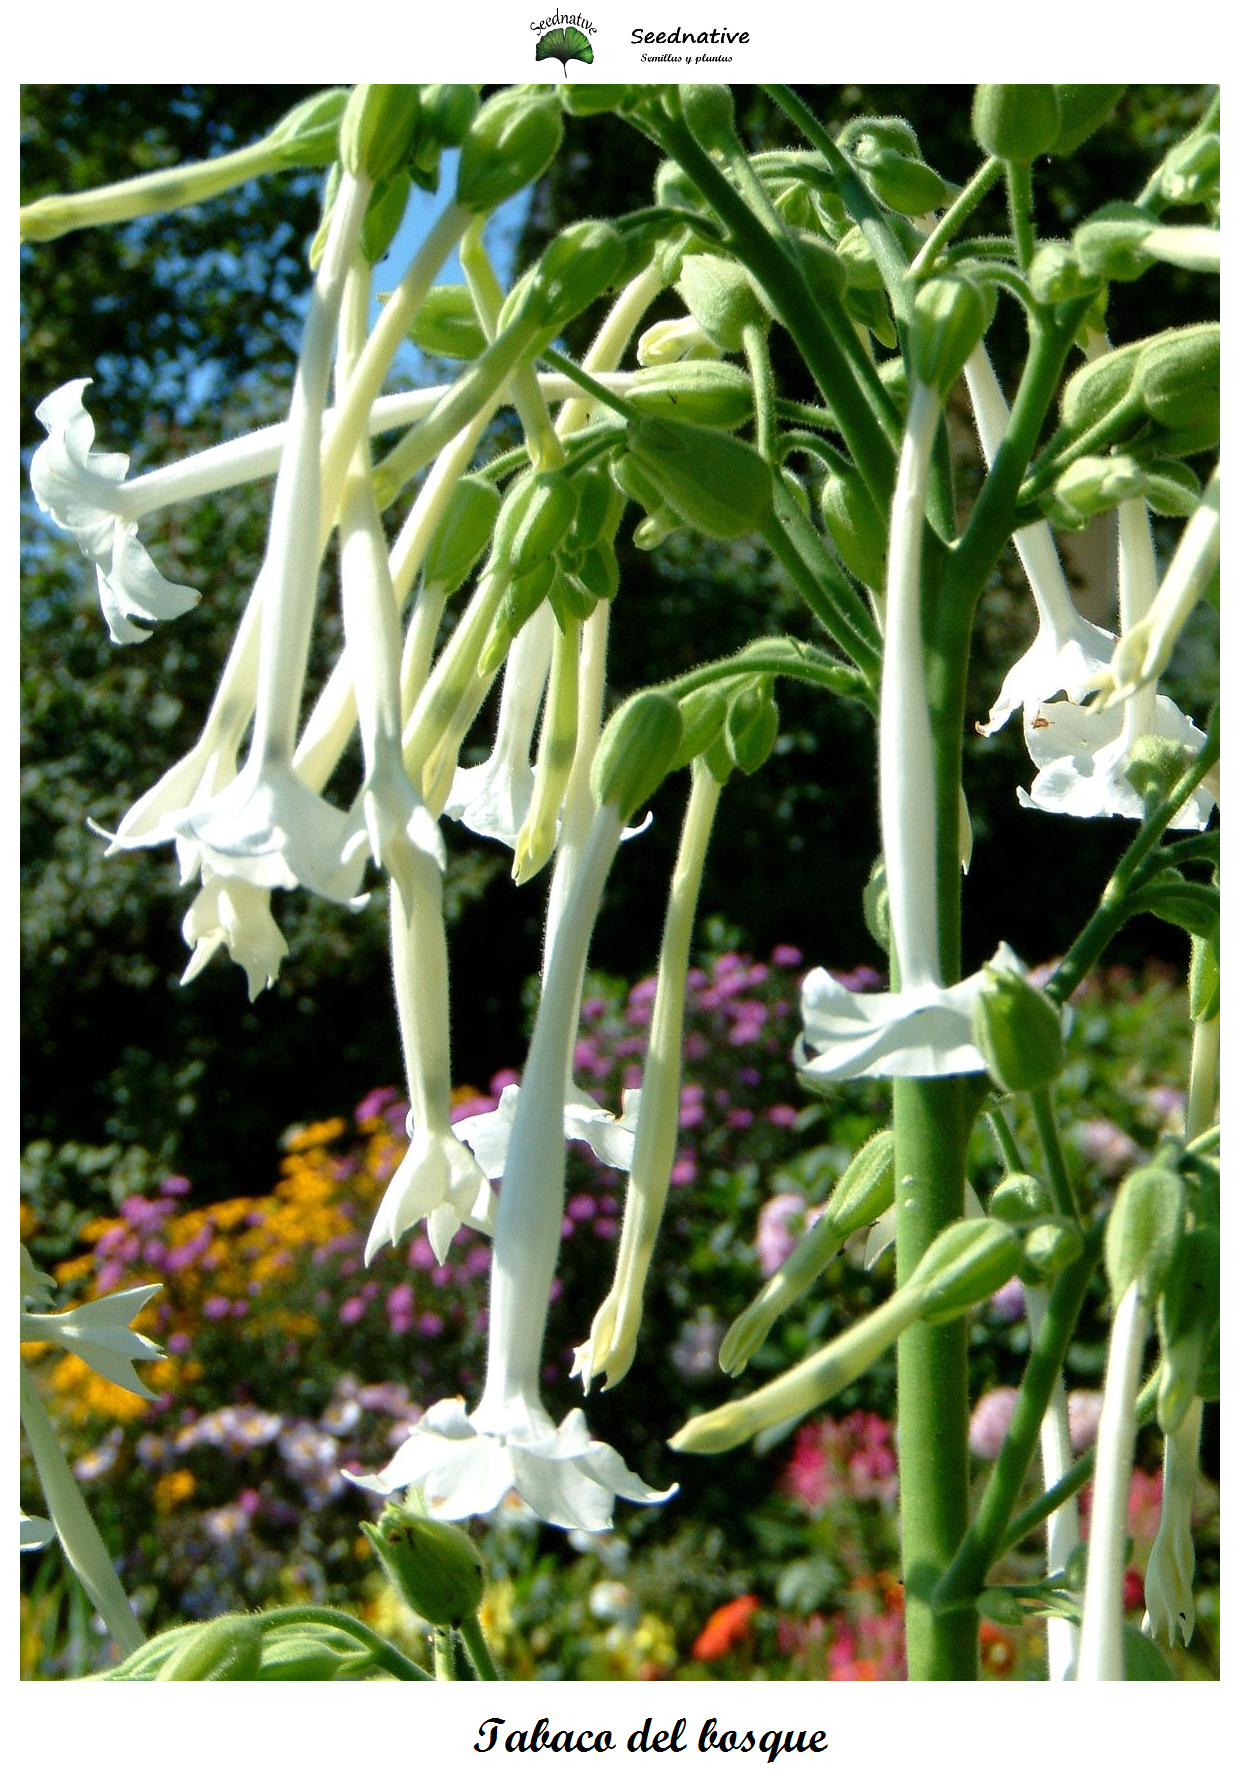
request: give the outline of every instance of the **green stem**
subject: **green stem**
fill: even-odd
[[[1035,247],[1032,211],[1033,190],[1031,163],[1007,162],[1006,167],[1008,203],[1019,268],[1025,272],[1031,263]]]
[[[499,1672],[490,1652],[477,1614],[472,1614],[462,1624],[458,1631],[477,1678],[481,1681],[495,1682],[501,1680]]]
[[[711,662],[659,686],[665,694],[676,700],[714,683],[753,677],[758,674],[777,675],[808,683],[845,698],[857,700],[875,711],[875,697],[866,682],[855,668],[831,658],[814,647],[804,647],[799,642],[776,640],[756,643],[727,658]]]
[[[458,1637],[456,1631],[450,1628],[437,1628],[434,1632],[433,1648],[436,1681],[457,1681],[462,1679],[458,1647]]]
[[[643,413],[626,398],[615,392],[611,391],[571,359],[549,346],[539,357],[549,366],[571,380],[595,400],[629,420],[637,422],[643,420]]]
[[[982,1587],[989,1569],[1004,1550],[1003,1538],[1038,1445],[1042,1420],[1049,1405],[1099,1254],[1100,1236],[1095,1236],[1077,1261],[1063,1271],[1055,1283],[1022,1378],[1012,1419],[975,1516],[936,1592],[937,1605],[948,1608],[971,1604]]]
[[[857,592],[825,548],[823,541],[781,483],[774,479],[775,504],[762,531],[766,542],[790,575],[801,595],[834,641],[857,665],[874,689],[880,675],[880,651],[875,622]]]
[[[1008,1173],[1024,1173],[1025,1165],[1006,1117],[1000,1108],[995,1107],[987,1113],[987,1120],[994,1135],[1004,1167]]]
[[[742,344],[752,382],[755,414],[755,440],[758,451],[773,465],[776,461],[776,434],[775,389],[765,330],[755,323],[746,323],[742,331]]]
[[[1050,1091],[1048,1086],[1033,1090],[1030,1097],[1034,1118],[1058,1213],[1082,1223],[1083,1213],[1069,1176],[1059,1134]]]
[[[1024,1507],[1011,1523],[997,1546],[995,1560],[1017,1547],[1036,1528],[1084,1486],[1092,1476],[1095,1464],[1096,1450],[1093,1446],[1086,1450],[1073,1468],[1039,1497]],[[1141,1393],[1135,1405],[1135,1419],[1138,1430],[1151,1421],[1156,1409],[1156,1372]]]
[[[984,162],[944,213],[912,262],[910,276],[913,281],[921,280],[931,272],[938,255],[1001,177],[1006,166],[1000,159],[991,157]]]
[[[909,1679],[914,1680],[975,1680],[978,1674],[978,1623],[973,1607],[944,1610],[934,1604],[935,1589],[957,1551],[969,1522],[967,1322],[959,1320],[940,1324],[913,1323],[898,1339],[898,1433],[902,1556]],[[966,1147],[975,1097],[963,1076],[894,1082],[894,1106],[898,1283],[901,1288],[942,1230],[963,1217]]]
[[[298,1605],[262,1612],[258,1617],[264,1629],[274,1629],[284,1625],[305,1623],[309,1618],[322,1625],[333,1627],[354,1637],[371,1650],[377,1663],[399,1680],[430,1681],[431,1677],[389,1641],[355,1617],[337,1609],[327,1607]]]

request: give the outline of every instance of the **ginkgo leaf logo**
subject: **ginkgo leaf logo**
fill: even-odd
[[[535,60],[553,58],[562,62],[564,75],[569,60],[578,60],[589,64],[594,61],[591,43],[586,34],[574,27],[559,27],[544,34],[536,43]]]

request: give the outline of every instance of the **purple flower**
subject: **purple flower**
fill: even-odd
[[[795,1126],[798,1120],[799,1114],[795,1107],[785,1104],[778,1104],[769,1108],[767,1116],[770,1123],[779,1128],[791,1128]]]
[[[1014,1322],[1022,1318],[1025,1312],[1025,1305],[1023,1285],[1018,1277],[1012,1277],[993,1294],[990,1300],[990,1307],[994,1314],[1004,1321]]]
[[[1117,1125],[1107,1118],[1094,1118],[1084,1122],[1077,1127],[1078,1140],[1086,1155],[1101,1168],[1103,1172],[1112,1176],[1120,1175],[1139,1159],[1140,1151],[1135,1141]]]
[[[572,1196],[567,1202],[566,1211],[567,1217],[574,1223],[590,1220],[595,1217],[597,1210],[595,1198],[591,1194],[581,1193]]]
[[[159,1190],[164,1197],[175,1198],[183,1196],[191,1190],[191,1181],[183,1175],[177,1174],[170,1174],[161,1180]]]
[[[1018,1395],[1016,1388],[1003,1386],[991,1389],[982,1396],[971,1415],[969,1427],[969,1448],[978,1457],[990,1460],[997,1459],[1010,1424]]]
[[[348,1298],[343,1302],[338,1311],[338,1319],[342,1324],[351,1325],[358,1322],[366,1313],[368,1305],[365,1298],[356,1294]]]
[[[794,968],[800,966],[803,960],[802,952],[796,947],[779,943],[772,951],[770,960],[776,966]]]
[[[391,1086],[376,1089],[369,1093],[355,1108],[354,1116],[357,1123],[361,1124],[381,1116],[385,1109],[398,1099],[397,1089]]]
[[[805,1230],[809,1213],[803,1200],[797,1193],[781,1193],[766,1201],[759,1214],[755,1244],[763,1277],[771,1278],[792,1251]]]
[[[677,1158],[671,1171],[670,1180],[672,1186],[683,1186],[691,1183],[697,1178],[697,1160],[693,1152],[683,1152]]]
[[[1095,1441],[1102,1406],[1102,1395],[1099,1391],[1088,1389],[1075,1389],[1068,1393],[1067,1403],[1068,1419],[1073,1452],[1082,1453]]]

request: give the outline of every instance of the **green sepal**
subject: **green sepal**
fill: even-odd
[[[734,123],[734,99],[731,87],[721,84],[706,82],[679,84],[678,97],[683,116],[692,133],[704,149],[726,153],[737,141]]]
[[[712,342],[723,352],[734,353],[742,349],[744,330],[750,326],[767,329],[771,321],[770,315],[745,269],[736,261],[710,253],[695,253],[684,256],[676,288],[689,313]]]
[[[895,1137],[891,1129],[875,1132],[858,1150],[836,1184],[826,1206],[822,1219],[845,1238],[880,1218],[892,1205],[894,1198]]]
[[[433,532],[424,560],[423,575],[425,583],[442,586],[447,594],[453,594],[467,578],[489,544],[501,505],[499,494],[492,482],[476,473],[457,479],[445,509]]]
[[[1013,84],[979,84],[975,90],[971,113],[972,135],[985,153],[1013,163],[1028,164],[1054,148],[1059,138],[1061,121],[1059,93],[1055,85]]]
[[[648,690],[633,695],[611,716],[598,744],[591,768],[591,789],[599,805],[614,805],[624,822],[657,790],[679,755],[682,741],[682,722],[678,703],[658,691]]]
[[[984,1216],[953,1223],[931,1243],[903,1287],[901,1295],[916,1295],[921,1319],[934,1325],[958,1319],[991,1295],[1017,1274],[1023,1261],[1019,1242],[1007,1225]]]
[[[1019,1268],[1019,1276],[1027,1286],[1051,1282],[1067,1267],[1080,1258],[1084,1247],[1083,1232],[1072,1218],[1053,1215],[1029,1227],[1021,1237],[1022,1263]]]
[[[1219,953],[1220,925],[1220,893],[1215,885],[1189,882],[1176,870],[1164,870],[1151,877],[1128,899],[1129,912],[1147,912],[1185,930],[1193,937],[1205,941],[1217,961]]]
[[[1105,1267],[1115,1307],[1133,1282],[1138,1283],[1142,1298],[1152,1306],[1162,1290],[1171,1267],[1184,1223],[1187,1195],[1180,1175],[1159,1165],[1149,1165],[1132,1172],[1122,1183],[1108,1218],[1104,1242]]]
[[[547,88],[507,87],[486,101],[472,121],[462,141],[456,188],[457,202],[472,213],[492,211],[543,174],[558,151],[563,137],[563,114],[555,94]]]
[[[1188,981],[1190,1017],[1195,1022],[1211,1020],[1219,1015],[1220,1003],[1220,977],[1217,953],[1205,938],[1194,935],[1191,949]]]
[[[1029,1092],[1045,1086],[1062,1072],[1065,1056],[1060,1010],[1043,991],[1031,985],[1021,974],[989,964],[984,971],[984,985],[973,1010],[972,1035],[992,1080],[1005,1092]]]
[[[436,1520],[398,1504],[388,1503],[375,1523],[360,1524],[398,1595],[421,1618],[438,1628],[456,1627],[478,1610],[488,1580],[484,1559],[463,1526]]]
[[[773,477],[767,462],[754,448],[729,435],[693,424],[648,418],[627,427],[627,452],[656,485],[667,506],[686,523],[711,538],[736,538],[760,529],[773,510]]]
[[[192,1628],[170,1652],[157,1670],[153,1681],[235,1681],[256,1679],[262,1653],[261,1636],[254,1616],[232,1614],[222,1616]]]
[[[672,418],[731,431],[741,426],[753,412],[753,391],[751,381],[741,367],[699,358],[645,368],[636,373],[626,395],[632,408],[649,417]]]
[[[886,524],[865,482],[853,466],[846,472],[831,468],[822,484],[819,497],[820,510],[827,531],[846,568],[874,593],[884,589],[888,532]]]
[[[404,169],[410,160],[418,131],[422,104],[420,91],[417,85],[362,83],[352,88],[340,126],[340,160],[348,173],[366,178],[379,185]]]
[[[964,364],[990,325],[996,300],[992,288],[984,286],[960,273],[932,277],[919,288],[913,303],[908,347],[911,375],[919,383],[930,387],[944,400],[962,371]]]
[[[280,165],[290,167],[321,167],[331,164],[338,155],[340,125],[351,90],[345,87],[337,87],[314,94],[291,108],[264,138],[265,145],[276,151]]]
[[[1072,153],[1104,124],[1114,110],[1126,89],[1125,85],[1062,84],[1056,87],[1059,106],[1059,131],[1049,153],[1055,156],[1064,156]]]
[[[433,287],[421,303],[408,330],[409,338],[425,353],[446,359],[475,360],[489,344],[469,290],[465,285],[442,285]]]
[[[377,184],[367,207],[360,233],[360,246],[368,264],[375,265],[388,251],[405,215],[411,191],[411,177],[405,170],[400,170]]]
[[[732,761],[743,775],[751,775],[760,769],[770,756],[776,743],[780,721],[778,708],[773,696],[773,678],[764,676],[744,685],[730,699],[725,722],[725,741]]]

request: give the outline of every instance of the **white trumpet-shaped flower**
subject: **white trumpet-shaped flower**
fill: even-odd
[[[633,1158],[640,1097],[638,1089],[628,1089],[623,1095],[621,1116],[615,1116],[570,1082],[567,1087],[563,1104],[563,1132],[566,1140],[584,1142],[603,1165],[628,1172]],[[453,1126],[454,1134],[470,1148],[482,1172],[491,1180],[499,1180],[504,1174],[521,1093],[521,1085],[505,1086],[495,1109],[462,1119]]]
[[[129,465],[128,455],[94,450],[95,427],[81,400],[91,379],[85,378],[63,384],[39,405],[35,413],[49,437],[34,453],[29,474],[37,505],[61,528],[73,535],[83,555],[94,562],[102,610],[114,643],[127,644],[147,639],[152,624],[177,618],[198,603],[199,595],[193,588],[168,581],[159,572],[137,537],[137,520],[126,501],[125,480]]]
[[[513,849],[527,816],[536,782],[531,753],[536,721],[552,657],[554,620],[551,608],[544,603],[522,628],[508,657],[497,720],[494,748],[485,763],[456,770],[445,812],[478,835],[496,839]]]
[[[155,1394],[138,1377],[134,1362],[161,1359],[164,1351],[150,1338],[134,1332],[130,1325],[141,1310],[162,1288],[156,1283],[113,1293],[68,1310],[43,1312],[22,1311],[20,1337],[22,1342],[51,1343],[75,1354],[98,1374],[119,1387],[148,1399]]]
[[[1163,1491],[1160,1522],[1145,1573],[1145,1630],[1169,1646],[1190,1643],[1196,1620],[1193,1587],[1196,1560],[1191,1530],[1195,1489],[1197,1478],[1203,1401],[1195,1396],[1178,1428],[1166,1437],[1163,1472]]]
[[[939,415],[939,399],[930,387],[914,385],[895,483],[888,564],[879,730],[880,809],[892,940],[899,988],[880,994],[853,993],[821,968],[805,977],[802,995],[804,1030],[795,1048],[802,1079],[813,1086],[839,1079],[866,1076],[922,1078],[983,1071],[984,1062],[972,1039],[972,1016],[987,970],[947,987],[941,976],[935,881],[937,854],[933,740],[925,682],[920,604],[920,572],[928,466]],[[1017,959],[1002,945],[991,966],[1011,968]]]
[[[270,891],[238,877],[209,875],[187,912],[182,927],[183,937],[193,953],[180,981],[183,986],[196,979],[222,944],[246,975],[250,1000],[275,983],[281,962],[287,953],[287,942],[271,914]]]
[[[653,1489],[631,1472],[617,1451],[590,1437],[581,1411],[574,1411],[557,1427],[542,1404],[541,1351],[560,1239],[565,1197],[564,1091],[569,1072],[580,987],[594,918],[622,828],[616,808],[604,807],[592,823],[550,955],[498,1203],[491,1279],[487,1374],[479,1406],[469,1414],[458,1399],[443,1400],[428,1410],[385,1470],[353,1481],[385,1495],[419,1484],[440,1516],[453,1519],[489,1513],[514,1489],[540,1518],[556,1526],[600,1531],[610,1525],[615,1497],[653,1503],[673,1493]]]
[[[1143,819],[1144,801],[1126,774],[1137,741],[1148,734],[1169,739],[1195,753],[1206,736],[1150,682],[1119,705],[1098,712],[1069,702],[1044,703],[1026,717],[1025,740],[1038,773],[1028,793],[1016,791],[1023,806],[1085,818],[1110,816]],[[1157,573],[1146,507],[1141,499],[1131,499],[1119,505],[1118,546],[1120,625],[1125,636],[1151,612],[1157,585]],[[1212,812],[1215,795],[1202,785],[1170,823],[1176,829],[1204,829]]]
[[[1113,636],[1085,619],[1074,606],[1066,584],[1052,533],[1047,523],[1039,522],[1018,531],[1013,540],[1030,585],[1038,616],[1038,632],[1032,644],[1008,672],[986,722],[976,729],[985,736],[997,732],[1016,711],[1031,712],[1036,706],[1063,691],[1072,703],[1084,700],[1098,684],[1115,644]],[[976,348],[965,365],[966,380],[986,462],[993,463],[1009,422],[1007,407],[983,343]]]
[[[1135,1403],[1150,1316],[1136,1280],[1120,1296],[1112,1323],[1099,1429],[1076,1681],[1123,1681],[1123,1580],[1126,1544],[1127,1501],[1135,1448]]]
[[[462,1223],[488,1232],[492,1226],[495,1203],[493,1188],[472,1155],[450,1130],[451,1079],[449,1045],[448,959],[443,920],[441,863],[436,853],[404,838],[395,841],[392,852],[405,859],[395,870],[389,894],[395,993],[411,1109],[407,1122],[409,1144],[377,1210],[364,1251],[367,1265],[384,1243],[393,1244],[419,1221],[426,1220],[430,1244],[441,1262]]]

